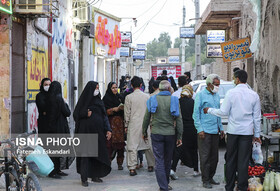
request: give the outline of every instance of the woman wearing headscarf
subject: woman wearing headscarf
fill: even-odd
[[[173,87],[174,92],[178,90],[176,83],[173,77],[174,76],[170,76],[169,78],[171,85],[172,89]]]
[[[124,134],[125,133],[124,126],[124,107],[122,98],[119,93],[118,95],[117,88],[117,84],[114,82],[110,82],[108,85],[105,96],[104,96],[103,100],[105,107],[109,120],[112,131],[112,135],[111,139],[107,142],[108,153],[111,161],[113,160],[116,154],[117,154],[117,158],[118,170],[123,170],[122,163],[123,165],[124,155],[124,149],[125,145]]]
[[[108,154],[106,144],[106,135],[109,141],[111,137],[111,129],[109,123],[106,123],[107,117],[103,101],[101,100],[101,96],[99,91],[99,87],[98,83],[93,81],[89,81],[83,91],[80,97],[76,106],[73,114],[75,122],[75,134],[98,134],[98,157],[76,157],[76,163],[77,171],[81,176],[82,186],[88,187],[87,179],[92,177],[92,181],[97,182],[103,182],[100,178],[107,176],[111,171],[111,163]]]
[[[149,88],[148,86],[149,90],[149,94],[152,94],[154,92],[153,85],[154,81],[155,81],[154,77],[151,77],[150,81],[149,82]]]
[[[38,133],[42,134],[43,133],[47,133],[48,129],[47,111],[47,102],[48,92],[51,82],[52,81],[48,78],[43,78],[40,85],[40,91],[36,96],[36,105],[38,109],[39,115],[37,122],[38,124]]]
[[[68,124],[67,117],[69,117],[71,113],[67,103],[66,104],[62,96],[62,88],[60,83],[56,81],[53,81],[50,86],[49,91],[47,111],[48,115],[48,133],[51,134],[69,134],[70,136],[70,130]],[[51,157],[52,160],[54,164],[54,169],[49,175],[50,177],[55,178],[60,178],[60,176],[67,176],[67,174],[61,171],[61,166],[60,159],[62,157]],[[70,166],[66,167],[67,168]]]
[[[192,117],[194,105],[194,101],[192,98],[193,94],[193,90],[191,86],[192,85],[186,85],[182,87],[181,97],[179,100],[182,116],[183,123],[183,127],[182,146],[175,149],[175,153],[174,155],[171,169],[172,169],[171,173],[171,177],[172,179],[176,179],[178,178],[175,174],[178,161],[181,160],[183,164],[189,167],[194,169],[193,177],[194,175],[195,177],[200,175],[198,168],[198,163],[197,142],[197,131],[194,125],[194,121]]]

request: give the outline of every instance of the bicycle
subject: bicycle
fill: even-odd
[[[37,177],[33,172],[35,172],[39,169],[35,162],[33,161],[26,161],[26,154],[23,153],[25,152],[19,152],[22,154],[17,154],[17,149],[21,150],[28,149],[27,147],[22,148],[22,147],[16,145],[15,142],[16,138],[12,138],[14,139],[9,139],[1,141],[0,142],[0,147],[3,143],[7,144],[11,147],[4,149],[4,161],[2,160],[2,164],[4,163],[4,166],[0,167],[0,177],[3,173],[5,174],[6,190],[7,191],[42,191],[39,181]],[[20,134],[17,138],[21,137],[25,137],[26,138],[33,134],[36,134],[36,130],[31,133],[26,133]]]

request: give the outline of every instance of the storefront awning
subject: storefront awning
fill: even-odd
[[[199,35],[206,34],[207,29],[208,30],[223,30],[227,29],[230,25],[230,23],[234,17],[239,17],[240,15],[243,0],[211,0],[205,11],[203,13],[201,17],[195,27],[195,34]]]

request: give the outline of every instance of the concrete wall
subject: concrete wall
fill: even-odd
[[[277,0],[261,0],[261,20],[262,18],[260,33],[260,39],[259,50],[254,56],[253,68],[254,74],[254,82],[256,86],[254,88],[258,93],[260,97],[262,104],[262,108],[263,112],[270,112],[277,111],[278,114],[280,114],[280,109],[279,105],[280,101],[280,71],[279,73],[280,62],[279,64],[280,56],[279,52],[280,46],[280,40],[279,36],[280,24],[280,2]],[[244,0],[243,8],[242,21],[242,36],[249,36],[252,38],[254,33],[256,20],[256,14],[252,10],[252,6],[249,0]]]

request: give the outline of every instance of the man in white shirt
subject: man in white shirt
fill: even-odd
[[[251,154],[252,146],[252,137],[254,141],[261,142],[260,135],[261,111],[260,100],[258,94],[252,90],[248,88],[246,84],[248,76],[246,71],[242,70],[239,70],[234,73],[234,83],[238,86],[228,91],[222,104],[220,109],[208,108],[204,108],[204,112],[213,115],[220,116],[229,116],[229,119],[227,135],[227,145],[226,168],[226,185],[225,187],[227,191],[233,191],[235,184],[236,176],[236,172],[238,172],[238,183],[237,188],[242,191],[246,191],[248,186],[248,171],[249,159]]]

